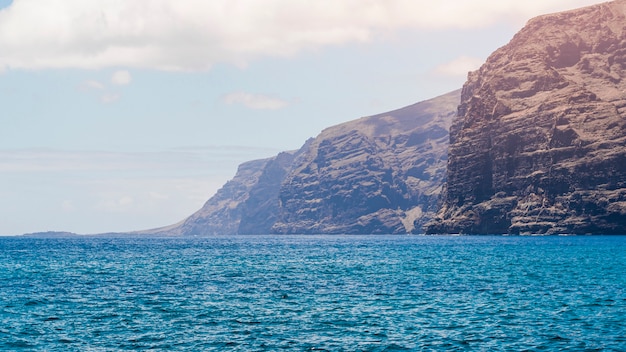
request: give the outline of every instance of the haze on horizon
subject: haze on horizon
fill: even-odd
[[[420,0],[326,0],[311,2],[279,0],[205,1],[199,0],[130,2],[121,0],[0,0],[0,99],[2,127],[0,131],[0,235],[8,235],[52,230],[93,233],[146,229],[176,223],[196,210],[235,173],[238,163],[274,155],[279,151],[299,148],[306,139],[337,123],[402,107],[461,87],[468,71],[478,68],[490,53],[507,42],[532,16],[594,4],[599,1],[530,0],[522,2],[446,0],[434,3]]]

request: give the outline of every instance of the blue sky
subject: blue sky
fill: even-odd
[[[308,1],[276,0],[204,1],[198,0],[129,2],[121,0],[0,0],[0,234],[5,235],[53,230],[92,233],[146,229],[176,223],[196,210],[234,174],[240,162],[275,155],[278,151],[296,149],[322,129],[349,120],[402,107],[461,87],[469,70],[476,69],[492,51],[507,43],[528,19],[536,15],[588,5],[596,1],[529,0],[524,2],[446,0],[437,2],[414,0],[332,0]]]

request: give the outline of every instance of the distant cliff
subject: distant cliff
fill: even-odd
[[[493,53],[478,71],[471,73],[463,89],[459,114],[451,126],[447,189],[444,202],[437,219],[427,226],[430,233],[626,233],[626,72],[626,1],[621,0],[571,11],[534,18],[505,46]]]
[[[226,183],[217,193],[206,202],[202,208],[181,222],[171,226],[139,232],[145,234],[153,234],[175,236],[203,236],[241,234],[269,233],[277,217],[279,210],[278,194],[282,180],[290,169],[297,152],[283,152],[272,158],[250,161],[240,165],[234,178]]]
[[[274,233],[400,233],[421,232],[423,223],[430,219],[438,209],[447,160],[448,130],[460,98],[460,90],[391,112],[360,119],[326,129],[312,141],[306,153],[302,154],[284,181],[280,190],[280,211],[278,220],[272,228]]]
[[[446,170],[449,127],[460,99],[460,90],[387,113],[359,119],[326,129],[317,137],[308,141],[297,152],[284,152],[272,158],[247,162],[240,166],[234,178],[223,186],[200,210],[178,224],[141,233],[180,236],[203,236],[223,234],[304,233],[396,233],[421,232],[423,224],[432,218],[438,209]]]

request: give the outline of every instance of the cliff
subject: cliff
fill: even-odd
[[[447,187],[442,208],[436,219],[427,226],[428,233],[626,233],[626,56],[626,1],[621,0],[533,19],[505,46],[493,53],[478,71],[471,73],[463,89],[458,114],[451,127]]]
[[[326,129],[312,141],[310,147],[294,164],[294,170],[287,175],[280,190],[280,216],[272,228],[273,233],[400,233],[421,232],[423,223],[430,219],[438,209],[442,185],[445,178],[449,126],[458,104],[460,90],[439,97],[390,112],[360,119]]]
[[[315,138],[308,141],[296,152],[286,152],[272,158],[241,164],[234,178],[223,186],[201,209],[179,224],[140,233],[181,236],[198,236],[238,234],[289,233],[396,233],[421,232],[423,224],[434,216],[440,204],[442,186],[445,179],[449,127],[460,99],[460,90],[436,98],[383,114],[363,118],[328,128]]]

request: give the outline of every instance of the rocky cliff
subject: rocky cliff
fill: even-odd
[[[444,204],[437,217],[426,229],[432,233],[626,233],[626,80],[626,1],[621,0],[533,19],[505,46],[493,53],[478,71],[471,73],[463,89],[458,114],[451,127],[447,187]]]
[[[421,232],[423,223],[430,219],[438,209],[447,160],[448,130],[460,98],[460,90],[451,93],[397,110],[353,121],[326,129],[312,141],[307,152],[302,154],[294,164],[294,168],[282,183],[279,196],[281,205],[278,220],[271,229],[274,233],[398,233]]]
[[[325,129],[317,138],[307,141],[298,152],[286,152],[272,158],[248,162],[241,165],[233,179],[227,183],[197,212],[179,224],[142,232],[153,234],[181,236],[193,235],[287,233],[396,233],[421,232],[423,224],[434,216],[440,204],[442,186],[445,179],[449,127],[460,99],[460,90],[387,113],[363,118]]]

